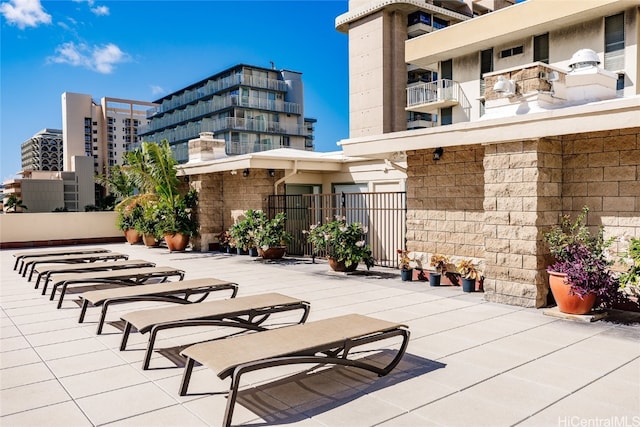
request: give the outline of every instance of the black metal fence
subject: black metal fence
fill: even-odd
[[[343,193],[292,195],[273,195],[269,197],[268,214],[271,219],[278,212],[285,212],[287,231],[292,234],[293,238],[288,248],[288,253],[294,255],[312,255],[312,247],[307,243],[303,231],[308,230],[312,224],[322,223],[332,219],[337,215],[345,217],[348,223],[361,222],[367,229],[366,241],[372,247],[372,253],[377,265],[388,267],[398,267],[397,249],[405,248],[406,220],[406,192],[379,192],[375,193]]]

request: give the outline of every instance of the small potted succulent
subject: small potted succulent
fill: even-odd
[[[476,287],[476,282],[482,279],[482,272],[479,270],[477,265],[470,259],[466,259],[460,261],[457,265],[457,270],[460,274],[462,279],[462,288],[464,292],[474,292]]]
[[[440,286],[442,274],[446,272],[446,265],[450,262],[448,257],[444,255],[440,254],[433,254],[430,259],[430,266],[436,270],[429,273],[429,278],[430,286]]]
[[[404,249],[396,249],[399,256],[399,266],[401,273],[401,281],[412,281],[413,273],[413,269],[411,263],[413,261],[409,256],[409,251]]]

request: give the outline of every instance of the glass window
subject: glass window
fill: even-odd
[[[534,62],[540,62],[549,63],[549,34],[548,33],[537,36],[535,36],[533,42],[533,51],[534,56],[533,58]]]
[[[616,15],[605,18],[605,43],[604,68],[611,71],[620,70],[624,68],[624,50],[625,46],[624,31],[624,14],[621,13]]]

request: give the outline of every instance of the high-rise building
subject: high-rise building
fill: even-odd
[[[236,155],[282,148],[292,148],[313,151],[313,135],[315,119],[304,117],[304,97],[301,73],[287,70],[279,70],[240,64],[197,82],[155,101],[158,106],[148,111],[149,124],[140,128],[138,135],[145,141],[159,142],[166,139],[172,147],[177,160],[184,163],[188,158],[188,141],[198,137],[201,132],[213,132],[216,138],[226,140],[226,154]]]
[[[354,138],[412,129],[427,128],[451,123],[454,105],[460,105],[464,113],[469,111],[469,98],[459,92],[459,86],[452,78],[452,61],[446,61],[424,64],[406,63],[405,58],[406,42],[410,39],[451,27],[492,11],[513,4],[512,0],[459,1],[415,0],[389,1],[349,0],[349,11],[336,18],[336,29],[349,35],[349,85],[350,137]],[[420,111],[406,109],[407,88],[424,84],[439,87],[442,93],[455,93],[456,99],[443,98],[441,103],[428,110]]]
[[[148,123],[146,116],[146,111],[157,104],[148,102],[105,97],[98,103],[92,99],[91,95],[63,92],[62,97],[62,126],[64,154],[64,170],[68,171],[71,167],[71,157],[76,156],[92,157],[94,172],[101,174],[108,173],[109,167],[118,164],[122,164],[122,155],[139,141],[139,127]]]
[[[63,139],[62,130],[45,128],[24,142],[21,146],[21,158],[22,170],[37,171],[63,171]]]

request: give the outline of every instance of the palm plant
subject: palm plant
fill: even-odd
[[[17,209],[20,208],[23,210],[28,210],[27,206],[23,204],[22,200],[18,198],[15,194],[11,194],[8,199],[6,203],[4,204],[7,212],[17,212]]]

